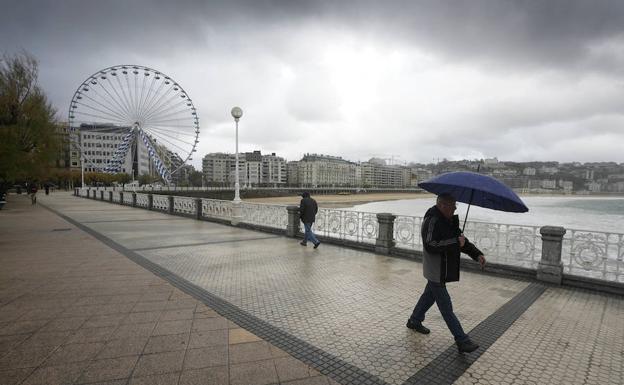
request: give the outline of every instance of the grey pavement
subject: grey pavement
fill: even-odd
[[[0,212],[0,379],[8,383],[35,383],[46,376],[67,379],[67,383],[87,383],[110,379],[124,383],[155,383],[155,374],[162,383],[191,383],[201,375],[210,377],[217,383],[326,383],[333,381],[352,384],[457,383],[465,384],[536,383],[620,384],[624,382],[624,300],[620,297],[471,272],[462,271],[461,282],[448,285],[459,320],[483,348],[470,355],[458,355],[451,336],[436,308],[431,308],[425,323],[433,332],[425,336],[405,328],[405,322],[425,285],[420,263],[326,244],[315,250],[286,237],[85,199],[61,193],[38,199],[56,213],[27,205],[12,198],[7,209]]]

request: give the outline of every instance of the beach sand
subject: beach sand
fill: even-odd
[[[428,193],[359,193],[361,194],[339,195],[313,195],[312,197],[316,200],[320,207],[329,208],[339,208],[350,207],[361,204],[375,202],[392,200],[415,199],[433,198],[434,196]],[[299,205],[301,198],[298,194],[293,196],[275,197],[244,199],[245,202],[256,203]]]

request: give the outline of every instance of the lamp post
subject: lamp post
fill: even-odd
[[[235,162],[236,160],[235,169],[235,195],[232,206],[232,212],[231,225],[237,225],[241,220],[242,216],[242,212],[240,196],[239,174],[238,149],[238,122],[244,113],[240,107],[232,107],[231,114],[234,118],[236,125],[236,145]]]
[[[235,169],[235,193],[234,202],[239,203],[240,201],[240,194],[239,189],[240,191],[239,178],[239,165],[238,142],[238,123],[240,118],[242,117],[243,113],[242,109],[239,107],[232,107],[231,114],[234,118],[236,126],[236,138]]]

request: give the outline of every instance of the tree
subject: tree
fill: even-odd
[[[199,171],[191,171],[189,175],[189,177],[190,185],[194,187],[201,187],[202,185],[202,181],[203,173]]]
[[[157,178],[145,173],[139,176],[138,179],[140,185],[144,185],[153,183],[159,179]]]
[[[130,175],[126,173],[118,173],[113,175],[113,180],[123,185],[130,182],[132,179]]]
[[[0,60],[0,190],[6,189],[11,184],[21,181],[40,181],[46,177],[58,152],[58,138],[55,134],[55,116],[56,112],[49,102],[46,96],[37,84],[38,66],[36,59],[29,54],[25,52],[12,56],[4,54]]]

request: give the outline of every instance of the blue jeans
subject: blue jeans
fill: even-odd
[[[304,235],[304,242],[311,241],[315,246],[319,242],[312,230],[312,223],[304,223],[305,234]]]
[[[424,321],[426,313],[431,306],[436,303],[447,326],[457,342],[463,342],[469,339],[468,335],[464,331],[459,321],[453,311],[451,298],[444,284],[428,281],[424,291],[417,303],[409,320],[414,323],[420,323]]]

